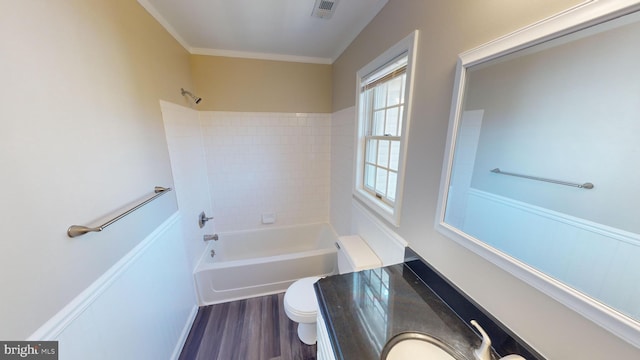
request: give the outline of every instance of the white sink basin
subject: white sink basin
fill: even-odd
[[[459,355],[452,349],[448,346],[440,341],[425,334],[419,333],[402,333],[390,339],[383,349],[381,359],[386,360],[462,360],[465,359]]]

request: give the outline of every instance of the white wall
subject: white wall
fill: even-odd
[[[258,228],[264,226],[261,222],[261,215],[265,213],[276,214],[276,226],[329,222],[329,207],[331,124],[331,114],[216,112],[201,112],[201,116],[212,205],[218,231],[223,232]]]

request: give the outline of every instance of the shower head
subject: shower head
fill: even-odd
[[[201,101],[203,99],[194,95],[190,92],[181,88],[181,95],[187,95],[196,103],[194,104],[199,104]]]

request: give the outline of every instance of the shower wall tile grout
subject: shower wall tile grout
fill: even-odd
[[[329,205],[331,149],[331,114],[269,113],[215,112],[200,112],[212,202],[217,230],[221,232],[260,228],[261,213],[275,213],[277,217],[276,226],[329,222]]]

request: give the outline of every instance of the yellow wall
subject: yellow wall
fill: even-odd
[[[23,0],[2,2],[0,13],[0,77],[2,85],[0,89],[0,165],[2,169],[0,205],[0,339],[25,339],[120,259],[177,209],[174,193],[169,193],[98,234],[94,233],[73,239],[66,237],[66,229],[73,224],[94,226],[119,213],[122,208],[151,193],[155,185],[172,186],[172,177],[159,102],[162,99],[185,105],[186,101],[180,94],[179,87],[192,87],[189,54],[134,0]]]
[[[333,65],[333,112],[353,107],[355,103],[356,72],[373,59],[415,29],[420,31],[415,72],[415,81],[411,125],[408,148],[402,217],[398,232],[416,250],[459,287],[549,359],[593,359],[638,358],[638,349],[627,343],[533,288],[443,236],[434,229],[434,223],[453,87],[457,55],[462,52],[582,2],[581,0],[549,0],[527,1],[499,0],[477,1],[455,0],[391,0]]]
[[[191,59],[191,66],[195,88],[193,92],[204,99],[198,106],[198,110],[254,112],[287,112],[330,113],[332,108],[331,101],[331,84],[332,78],[331,65],[237,58],[215,56],[193,55]]]

